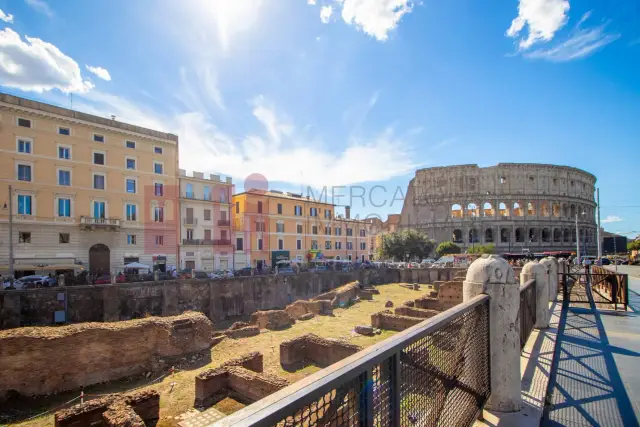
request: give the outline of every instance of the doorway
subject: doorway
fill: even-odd
[[[91,273],[101,275],[110,273],[110,249],[106,245],[102,244],[95,244],[90,248],[89,253],[89,268]]]

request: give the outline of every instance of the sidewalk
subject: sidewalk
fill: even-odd
[[[559,334],[544,418],[541,426],[638,426],[640,415],[640,316],[640,295],[632,290],[640,291],[640,280],[629,277],[630,291],[630,310],[626,312],[616,312],[609,310],[597,310],[592,302],[584,308],[573,307],[563,312],[558,326]]]

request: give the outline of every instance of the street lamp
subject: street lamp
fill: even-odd
[[[9,267],[10,283],[13,287],[14,279],[14,265],[13,242],[13,220],[12,197],[12,185],[9,185],[8,190],[9,198],[8,207],[6,201],[3,207],[3,211],[8,209],[9,213]]]

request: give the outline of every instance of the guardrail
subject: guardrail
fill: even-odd
[[[591,281],[592,290],[603,296],[608,296],[615,309],[617,310],[617,305],[621,303],[624,307],[625,312],[629,301],[628,292],[628,274],[620,274],[599,266],[592,265],[590,269]]]
[[[536,283],[534,279],[528,281],[520,287],[520,306],[519,310],[520,326],[520,349],[522,350],[532,331],[536,320]]]
[[[471,300],[454,307],[343,360],[271,395],[218,422],[215,426],[332,425],[394,426],[417,425],[463,426],[472,424],[490,394],[489,299],[488,295],[479,295]]]

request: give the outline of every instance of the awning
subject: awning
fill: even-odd
[[[123,267],[127,269],[145,269],[149,270],[150,268],[148,265],[142,264],[138,262],[133,262],[128,264],[127,264]]]

